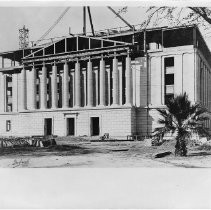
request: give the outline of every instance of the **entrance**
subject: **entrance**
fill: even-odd
[[[52,118],[45,118],[44,123],[44,134],[45,136],[52,135]]]
[[[99,121],[99,117],[91,117],[91,136],[99,136],[100,132]]]
[[[75,118],[67,118],[67,135],[71,135],[74,136],[75,134]]]

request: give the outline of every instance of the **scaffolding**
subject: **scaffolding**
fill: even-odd
[[[29,29],[25,28],[25,24],[23,27],[24,28],[19,29],[19,49],[24,49],[29,47]]]

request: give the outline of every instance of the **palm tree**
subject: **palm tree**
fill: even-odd
[[[162,125],[161,127],[157,127],[153,132],[153,136],[156,137],[163,136],[168,133],[172,133],[175,134],[176,141],[175,150],[175,155],[182,156],[187,156],[187,141],[193,134],[197,134],[200,136],[210,136],[208,129],[203,126],[204,121],[210,119],[206,116],[207,110],[198,103],[192,104],[191,103],[186,93],[184,93],[173,98],[169,100],[166,104],[167,108],[163,109],[157,109],[162,118],[158,120],[158,123]]]

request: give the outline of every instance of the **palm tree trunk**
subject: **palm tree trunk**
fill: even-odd
[[[183,136],[181,131],[178,131],[178,134],[176,138],[175,152],[175,156],[187,156],[187,149],[186,144],[185,137]]]

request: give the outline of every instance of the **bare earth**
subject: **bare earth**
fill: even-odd
[[[148,147],[144,145],[144,142],[138,141],[131,142],[127,141],[123,142],[92,142],[74,138],[58,138],[57,140],[58,146],[47,148],[25,148],[23,149],[19,148],[15,149],[7,148],[0,151],[0,167],[9,168],[36,168],[77,167],[85,168],[90,167],[102,168],[109,167],[150,167],[154,168],[161,167],[185,167],[189,168],[198,167],[211,167],[211,151],[199,150],[195,147],[189,147],[187,157],[175,157],[173,154],[175,142],[173,141],[164,143],[163,145],[159,146]],[[161,158],[154,158],[155,153],[164,152],[166,151],[172,151],[171,155]]]

